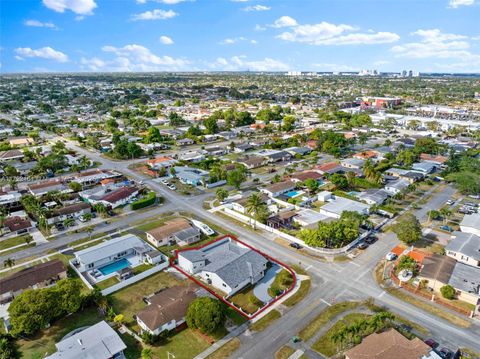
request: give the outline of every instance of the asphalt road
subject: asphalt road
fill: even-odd
[[[264,332],[253,334],[247,331],[239,336],[242,344],[232,357],[236,358],[253,359],[271,357],[281,346],[285,344],[322,310],[333,303],[346,300],[363,300],[369,297],[375,298],[377,303],[429,329],[433,337],[444,346],[454,349],[458,346],[467,347],[480,352],[480,326],[476,320],[469,329],[459,328],[435,316],[421,310],[390,295],[382,290],[373,279],[372,272],[376,264],[398,242],[394,235],[380,235],[381,239],[352,261],[341,263],[324,262],[301,254],[292,249],[277,244],[271,234],[258,231],[254,232],[241,225],[205,211],[202,205],[208,194],[192,197],[184,197],[156,182],[128,169],[129,162],[111,161],[69,142],[69,146],[97,161],[102,162],[101,167],[115,169],[137,180],[142,180],[167,200],[164,205],[149,212],[145,212],[147,216],[166,211],[188,211],[231,232],[240,234],[242,240],[264,252],[287,263],[300,263],[306,267],[312,279],[312,289],[303,301],[288,311]],[[51,242],[65,245],[72,240],[68,237],[60,239]],[[113,223],[112,227],[118,228],[127,222]],[[438,201],[443,202],[444,193]],[[438,195],[436,193],[429,203]],[[107,228],[101,228],[102,233]]]

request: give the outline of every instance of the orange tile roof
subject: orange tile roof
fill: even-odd
[[[377,154],[373,151],[372,150],[369,150],[365,151],[359,152],[353,155],[353,157],[361,158],[364,159],[376,157]]]
[[[158,163],[174,160],[172,158],[168,157],[160,157],[156,158],[147,160],[147,163],[153,163],[151,164]]]

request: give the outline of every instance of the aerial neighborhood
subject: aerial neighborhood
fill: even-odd
[[[0,342],[1,358],[188,358],[419,358],[480,358],[480,87],[478,78],[395,72],[291,72],[253,73],[150,73],[2,75],[0,100]]]

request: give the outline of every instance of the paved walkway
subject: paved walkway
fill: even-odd
[[[253,290],[254,295],[260,300],[265,303],[270,302],[273,298],[269,295],[268,290],[271,286],[275,279],[277,274],[281,271],[281,267],[275,264],[270,268],[268,269],[264,276],[255,286]]]

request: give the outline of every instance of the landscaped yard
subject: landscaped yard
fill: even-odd
[[[186,284],[186,282],[178,279],[168,272],[159,272],[145,279],[120,290],[108,296],[109,299],[116,314],[123,314],[127,324],[131,325],[136,323],[133,317],[137,312],[144,308],[146,304],[142,301],[143,297],[147,296],[163,288]]]
[[[340,346],[339,344],[333,342],[331,338],[332,334],[338,331],[342,328],[348,326],[365,319],[369,317],[369,315],[357,313],[352,313],[347,315],[340,320],[336,323],[322,336],[312,345],[312,349],[328,357],[333,356],[339,352]]]
[[[290,297],[283,302],[283,304],[289,307],[293,306],[301,301],[308,293],[310,289],[311,283],[310,279],[306,279],[308,280],[303,280],[301,281],[299,289]]]
[[[253,293],[253,286],[250,286],[236,294],[230,298],[230,301],[237,306],[242,308],[246,312],[250,314],[256,312],[259,308],[263,307],[264,303],[259,300]]]
[[[329,307],[324,310],[303,329],[301,330],[299,334],[303,341],[310,339],[320,328],[326,324],[332,319],[341,313],[356,308],[362,303],[358,302],[342,302],[333,305]]]
[[[42,358],[47,354],[49,355],[55,352],[55,343],[61,340],[65,335],[78,328],[95,324],[104,319],[100,316],[97,308],[89,308],[57,321],[49,328],[44,330],[30,339],[21,339],[17,341],[22,357],[26,359]]]

